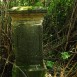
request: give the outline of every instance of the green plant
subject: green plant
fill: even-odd
[[[42,6],[44,5],[40,2],[38,2],[34,5],[37,6]]]
[[[69,58],[69,57],[72,55],[67,52],[62,52],[61,55],[62,59],[64,59],[64,60]]]
[[[52,61],[47,61],[46,64],[46,66],[52,68],[54,66],[54,62]]]
[[[71,47],[69,46],[74,46],[70,44],[73,44],[69,42],[74,40],[70,39],[71,36],[69,35],[74,35],[70,32],[70,34],[69,33],[69,29],[72,29],[70,28],[69,27],[69,26],[72,22],[71,23],[69,22],[73,20],[70,20],[72,14],[73,6],[73,0],[56,0],[58,1],[54,0],[51,0],[50,6],[49,6],[48,10],[48,14],[45,19],[44,26],[44,47],[46,50],[48,55],[48,51],[53,52],[55,53],[53,55],[56,55],[54,58],[56,57],[59,61],[59,59],[58,59],[60,54],[58,53],[61,53],[63,51],[69,51]],[[68,45],[66,45],[68,40],[68,43],[69,41]],[[74,27],[71,28],[73,28],[72,30],[73,32]],[[67,34],[68,32],[68,36]],[[51,57],[52,58],[52,54]]]

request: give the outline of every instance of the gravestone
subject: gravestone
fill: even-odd
[[[47,11],[43,9],[42,11],[42,9],[36,10],[18,10],[18,12],[15,8],[15,10],[12,10],[9,12],[12,19],[12,32],[13,42],[15,57],[15,64],[13,68],[13,77],[27,77],[25,76],[30,77],[43,77],[44,75],[44,70],[45,72],[43,61],[43,45],[42,47],[43,43],[42,45],[43,37],[43,28],[42,24],[44,16],[46,12]],[[24,8],[22,7],[18,9]]]

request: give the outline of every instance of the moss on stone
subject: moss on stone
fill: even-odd
[[[11,12],[9,13],[14,12],[20,12],[21,13],[22,11],[22,14],[24,10],[25,13],[46,13],[47,11],[47,9],[43,7],[39,6],[40,7],[36,6],[24,6],[26,7],[22,6],[17,6],[19,7],[13,7],[7,11]]]

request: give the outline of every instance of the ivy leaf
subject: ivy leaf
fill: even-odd
[[[62,51],[61,56],[63,59],[68,59],[71,55],[67,52],[63,52]]]
[[[51,69],[53,67],[54,63],[55,62],[49,61],[47,61],[46,66],[50,67]]]

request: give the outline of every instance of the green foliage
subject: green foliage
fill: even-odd
[[[38,2],[34,5],[37,6],[42,6],[44,5],[40,2]]]
[[[29,6],[33,6],[40,0],[27,0]]]
[[[62,59],[64,59],[64,60],[69,58],[71,55],[67,52],[62,52],[61,55]]]
[[[58,1],[54,0],[51,0],[51,2],[48,8],[48,13],[47,17],[45,21],[44,28],[45,26],[44,33],[46,33],[44,36],[45,40],[46,38],[45,43],[47,39],[50,43],[52,40],[52,44],[55,44],[56,42],[57,40],[57,42],[63,40],[63,41],[67,41],[62,37],[64,36],[60,36],[63,35],[64,35],[64,32],[62,32],[61,35],[59,35],[60,39],[61,38],[59,41],[59,37],[58,39],[57,34],[62,28],[63,30],[63,28],[65,24],[68,20],[68,18],[70,18],[72,10],[73,0],[56,0]],[[61,51],[63,51],[62,49]]]
[[[54,0],[51,0],[51,3],[48,9],[48,14],[52,14],[52,18],[53,20],[51,21],[55,23],[52,25],[56,25],[54,26],[58,25],[58,28],[62,27],[65,23],[66,19],[66,17],[70,15],[71,11],[71,9],[73,1],[71,0],[56,0],[58,1]]]
[[[47,61],[46,64],[46,66],[52,68],[54,66],[54,62],[52,61]]]
[[[56,47],[56,42],[61,41],[66,41],[66,38],[65,40],[63,34],[64,36],[64,32],[61,32],[61,33],[59,31],[64,28],[64,26],[68,20],[68,18],[70,18],[72,11],[73,0],[56,0],[58,1],[54,0],[51,0],[50,6],[48,8],[48,13],[47,17],[45,21],[45,25],[43,26],[45,26],[44,33],[46,33],[44,37],[46,40],[45,39],[45,43],[47,39],[48,40],[47,43],[48,41],[51,42],[52,40],[52,44],[55,44],[54,47],[55,45]],[[58,32],[59,32],[60,34],[61,35],[57,34]],[[59,39],[58,37],[59,35]],[[62,49],[61,51],[63,51]]]
[[[14,1],[10,1],[9,5],[11,6],[9,7],[18,6],[36,6],[34,5],[39,6],[41,6],[43,4],[38,0],[12,0]]]
[[[67,34],[68,32],[69,26],[66,25],[69,23],[70,18],[72,14],[73,6],[73,0],[56,0],[58,1],[54,0],[51,0],[51,2],[48,8],[48,12],[47,17],[46,15],[44,22],[45,20],[44,25],[44,31],[43,29],[44,33],[44,40],[45,48],[47,52],[46,56],[50,56],[48,55],[48,51],[53,52],[54,52],[53,55],[54,55],[53,58],[51,54],[51,59],[55,60],[53,61],[57,60],[61,63],[62,60],[60,61],[60,59],[61,57],[58,55],[60,55],[62,51],[69,51],[70,50],[69,47],[70,49],[69,44],[67,48],[65,48],[67,40],[67,36],[68,38]],[[63,59],[68,59],[70,57],[69,53],[62,53],[62,57]]]

